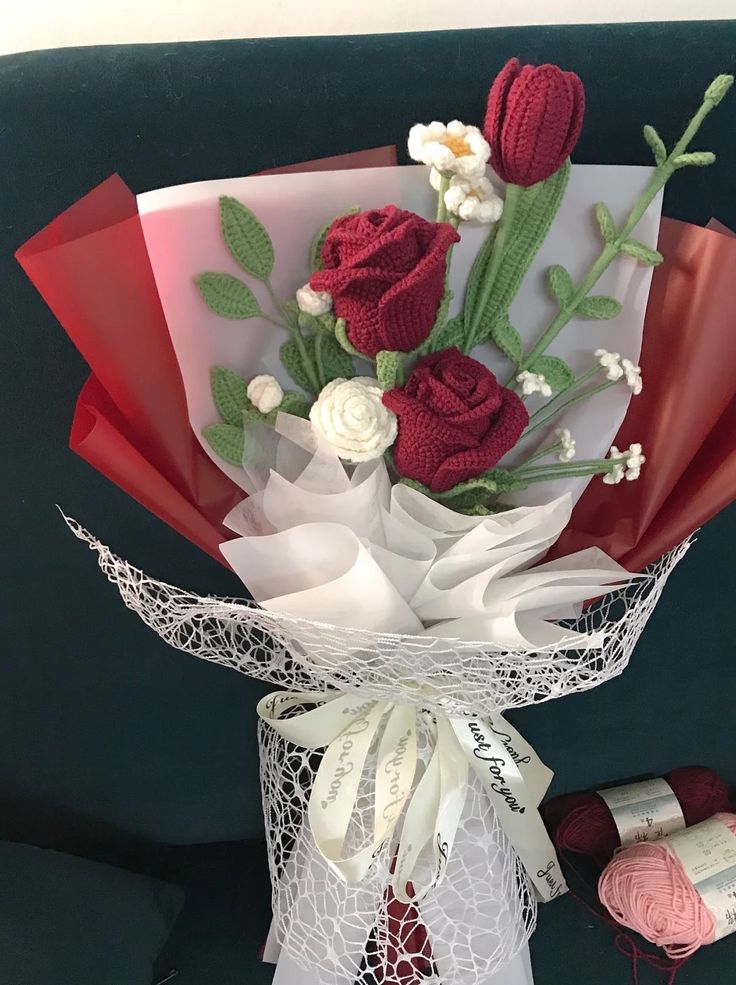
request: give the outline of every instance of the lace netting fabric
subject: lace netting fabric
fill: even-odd
[[[604,632],[601,647],[565,651],[505,652],[483,650],[484,644],[345,629],[270,612],[251,602],[195,595],[152,578],[119,557],[71,520],[72,530],[96,552],[99,565],[129,607],[166,642],[183,651],[294,691],[356,690],[366,697],[415,705],[417,718],[419,778],[432,753],[434,716],[471,714],[485,717],[597,686],[622,672],[670,574],[691,544],[687,540],[646,569],[648,576],[589,605],[578,619],[563,623],[572,633]],[[325,985],[419,985],[433,979],[443,985],[481,985],[517,954],[535,928],[536,904],[531,883],[499,824],[484,788],[472,773],[464,811],[443,880],[420,901],[407,906],[392,897],[389,885],[397,838],[379,849],[367,877],[357,887],[343,882],[318,853],[306,822],[307,803],[322,752],[294,746],[263,722],[259,729],[262,787],[277,939],[290,956]],[[350,852],[369,842],[373,809],[371,757],[375,763],[375,747],[369,756],[345,846]],[[432,865],[423,854],[419,867]]]

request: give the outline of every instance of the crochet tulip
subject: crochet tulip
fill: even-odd
[[[483,131],[492,151],[491,164],[498,175],[508,183],[526,187],[546,179],[556,172],[570,155],[580,135],[585,107],[584,85],[575,73],[562,70],[555,65],[523,66],[516,57],[508,62],[496,78],[490,91]]]

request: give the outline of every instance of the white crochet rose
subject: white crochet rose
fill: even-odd
[[[382,391],[376,379],[365,377],[357,377],[349,380],[339,378],[332,381],[324,387],[310,410],[310,419],[313,425],[333,447],[340,458],[347,462],[356,463],[368,461],[378,458],[393,444],[397,433],[397,420],[395,414],[382,404]]]
[[[325,314],[330,311],[332,304],[332,299],[329,293],[314,291],[308,283],[296,291],[296,300],[299,310],[307,314],[317,316]]]
[[[284,396],[282,388],[276,379],[272,375],[264,374],[252,378],[247,388],[247,397],[260,413],[265,414],[269,413],[280,405]]]

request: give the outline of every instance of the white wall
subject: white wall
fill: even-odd
[[[736,18],[735,0],[645,0],[476,0],[454,3],[447,0],[111,0],[0,0],[0,53],[58,46],[228,38],[363,33],[479,27],[518,24],[582,23],[621,21]]]

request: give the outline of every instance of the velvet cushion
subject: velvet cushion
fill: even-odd
[[[23,844],[0,841],[0,980],[7,985],[150,985],[154,964],[169,935],[185,896],[181,889],[157,880],[78,857]]]

